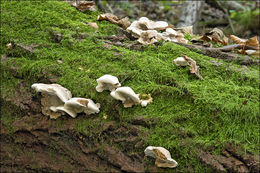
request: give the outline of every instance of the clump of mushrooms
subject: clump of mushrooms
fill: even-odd
[[[99,103],[95,104],[91,99],[80,98],[74,97],[76,98],[72,98],[72,96],[71,92],[67,89],[58,84],[47,84],[37,83],[32,85],[32,88],[41,93],[42,95],[41,101],[42,109],[42,113],[47,116],[50,116],[51,119],[56,119],[60,116],[65,114],[66,113],[70,115],[70,116],[74,118],[78,115],[76,114],[83,112],[87,114],[99,113],[100,104]]]
[[[96,89],[98,92],[102,92],[104,90],[108,90],[112,91],[121,86],[117,77],[111,75],[107,75],[107,74],[102,76],[96,80],[98,84],[96,87]]]
[[[51,116],[49,117],[55,119],[57,118],[63,114],[62,112],[55,112],[51,111],[50,107],[54,108],[58,107],[63,106],[65,102],[72,98],[72,96],[71,92],[67,89],[58,84],[49,84],[35,83],[37,84],[33,84],[31,87],[42,94],[41,102],[42,108],[42,113],[47,116]]]
[[[175,168],[178,164],[175,160],[171,158],[171,156],[170,152],[166,149],[162,147],[159,147],[149,146],[144,150],[145,156],[149,156],[155,158],[155,165],[158,167],[162,167]]]
[[[51,110],[55,112],[57,112],[61,111],[65,112],[71,116],[71,117],[75,118],[77,115],[77,113],[79,113],[83,112],[88,115],[91,114],[95,113],[99,113],[100,104],[99,103],[95,104],[91,99],[79,98],[74,97],[76,98],[71,98],[71,99],[65,102],[64,106],[54,107],[50,107]]]
[[[133,37],[138,38],[138,42],[142,44],[147,45],[152,44],[160,40],[175,42],[187,43],[189,41],[185,39],[184,40],[184,35],[179,30],[178,32],[173,29],[169,27],[168,23],[163,21],[157,21],[155,22],[145,17],[141,17],[138,21],[135,21],[126,29]],[[165,30],[165,32],[161,33],[157,31],[162,31]]]

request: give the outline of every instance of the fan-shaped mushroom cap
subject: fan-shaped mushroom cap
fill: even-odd
[[[100,105],[101,104],[97,103],[95,104],[91,99],[87,99],[88,101],[87,109],[84,110],[84,111],[87,115],[97,113],[99,113],[100,109],[99,111]]]
[[[102,92],[104,90],[108,90],[112,91],[121,86],[117,77],[110,75],[104,75],[96,80],[98,84],[96,87],[96,89],[98,92]]]
[[[141,17],[138,21],[138,25],[140,29],[145,30],[163,30],[167,28],[168,27],[168,23],[163,21],[159,21],[153,22],[155,21],[150,20],[146,17]]]
[[[49,84],[35,83],[37,84],[32,84],[34,85],[30,86],[38,92],[45,93],[51,95],[55,95],[63,102],[65,102],[71,98],[72,96],[71,92],[67,89],[58,84]]]
[[[173,59],[174,63],[178,66],[185,66],[189,65],[187,61],[182,57],[177,57],[174,61]]]
[[[151,157],[156,158],[155,164],[157,165],[155,166],[162,167],[166,167],[173,168],[177,166],[179,164],[176,161],[171,158],[171,155],[169,151],[162,147],[158,147],[148,146],[145,150],[145,152],[144,150],[146,156],[150,156]]]
[[[65,102],[64,106],[55,107],[51,107],[51,110],[55,112],[61,111],[65,112],[71,116],[71,117],[75,118],[77,115],[77,113],[85,112],[88,115],[94,113],[98,113],[100,105],[99,104],[95,104],[91,99],[80,98],[74,97],[76,98],[71,98],[71,99]]]
[[[136,94],[135,93],[130,87],[120,87],[118,88],[114,91],[113,91],[109,94],[114,98],[118,100],[121,100],[123,103],[125,108],[126,107],[131,107],[135,104],[139,104],[140,102],[139,96]]]
[[[139,24],[138,21],[134,21],[126,30],[130,33],[131,33],[133,37],[138,38],[139,38],[142,32],[142,29],[139,28]]]
[[[51,106],[54,110],[55,107],[59,107],[64,105],[64,102],[68,101],[72,96],[71,92],[65,88],[58,84],[47,84],[37,83],[30,86],[38,92],[41,92],[42,96],[41,101],[42,109],[42,113],[47,116],[51,116],[49,117],[55,119],[57,118],[63,114],[64,113],[58,112],[53,112],[51,108],[50,110]]]
[[[138,42],[145,45],[149,45],[154,43],[158,41],[156,38],[157,38],[158,32],[155,30],[146,30],[148,31],[143,31],[141,34],[139,40],[138,38]]]

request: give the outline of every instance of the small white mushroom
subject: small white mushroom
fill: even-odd
[[[50,109],[55,112],[59,112],[61,111],[65,112],[71,116],[71,117],[75,118],[79,112],[80,113],[83,112],[87,114],[87,115],[95,113],[98,113],[99,111],[100,104],[99,103],[95,104],[91,99],[79,98],[74,97],[76,98],[71,98],[71,99],[65,102],[64,106],[55,107],[51,107]]]
[[[120,87],[118,88],[114,91],[113,91],[109,94],[114,98],[118,100],[121,100],[123,103],[124,107],[131,107],[136,104],[139,104],[140,102],[139,95],[135,94],[135,92],[129,87]]]
[[[140,103],[142,107],[146,107],[147,105],[148,104],[152,102],[153,100],[153,99],[150,94],[142,94],[141,97],[147,97],[145,99],[141,99]]]
[[[33,84],[31,87],[42,94],[41,102],[42,108],[42,113],[47,116],[51,116],[49,117],[55,119],[62,115],[62,113],[58,112],[54,112],[50,109],[51,107],[53,108],[61,106],[63,106],[65,102],[69,100],[72,96],[71,92],[67,89],[58,84],[49,84],[35,83],[37,84]]]
[[[121,86],[117,77],[110,75],[105,75],[101,77],[96,80],[98,84],[96,87],[97,92],[102,92],[104,90],[108,90],[112,91]]]
[[[171,158],[171,156],[170,152],[166,149],[162,147],[160,147],[148,146],[144,151],[145,155],[148,156],[152,157],[156,159],[155,161],[155,165],[158,167],[164,167],[173,168],[177,166],[178,164],[175,160]]]
[[[187,61],[182,57],[177,57],[174,61],[173,59],[174,63],[178,66],[185,66],[189,65]]]

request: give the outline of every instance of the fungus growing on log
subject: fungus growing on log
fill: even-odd
[[[97,92],[102,92],[104,90],[108,90],[112,91],[121,86],[117,77],[110,75],[103,75],[103,76],[99,78],[96,80],[98,84],[96,87]]]
[[[53,109],[57,107],[63,106],[65,102],[69,100],[72,96],[71,92],[67,89],[58,84],[49,84],[35,83],[37,84],[33,84],[31,87],[42,94],[41,102],[42,108],[42,113],[47,116],[50,116],[51,119],[56,119],[64,113],[58,112],[53,112],[50,108],[52,107]]]
[[[55,112],[59,112],[61,111],[65,112],[71,116],[71,117],[75,118],[79,112],[80,113],[83,112],[88,115],[91,114],[95,113],[99,113],[100,104],[99,103],[95,104],[91,99],[82,98],[78,98],[74,97],[76,98],[71,98],[71,99],[65,102],[64,106],[55,107],[51,107],[50,109]]]
[[[135,92],[129,87],[120,87],[118,88],[114,91],[113,91],[109,94],[114,98],[118,100],[121,100],[126,108],[128,107],[132,107],[134,105],[140,104],[140,102],[139,95],[135,94]]]
[[[175,161],[175,160],[171,158],[171,155],[169,151],[162,147],[159,147],[149,146],[144,150],[145,156],[149,156],[155,158],[155,164],[157,167],[174,168],[179,164]]]

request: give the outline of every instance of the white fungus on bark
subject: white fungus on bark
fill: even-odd
[[[35,83],[37,84],[33,84],[31,87],[42,94],[41,102],[42,108],[42,113],[47,116],[51,116],[49,117],[55,119],[57,118],[63,114],[63,113],[58,112],[54,112],[50,109],[51,107],[53,108],[61,106],[63,106],[65,102],[69,100],[72,96],[71,92],[67,89],[58,84],[49,84]]]
[[[159,147],[149,146],[144,150],[145,156],[149,156],[155,158],[155,165],[158,167],[162,167],[175,168],[178,164],[175,160],[171,158],[171,156],[170,152],[166,149],[162,147]]]
[[[124,107],[132,107],[134,105],[140,104],[140,102],[139,95],[134,92],[130,87],[120,87],[118,88],[114,91],[113,91],[109,94],[114,98],[123,102]]]
[[[98,92],[102,92],[103,90],[107,90],[112,91],[121,86],[117,77],[110,75],[103,75],[103,76],[99,78],[96,80],[98,84],[96,87],[96,89]]]
[[[76,98],[71,98],[71,99],[65,102],[64,106],[55,107],[51,107],[51,110],[55,112],[57,112],[61,111],[65,112],[70,115],[70,116],[74,118],[76,117],[78,113],[82,113],[83,112],[88,115],[91,114],[95,113],[99,113],[100,104],[99,103],[95,104],[91,99],[81,98],[74,97]]]

